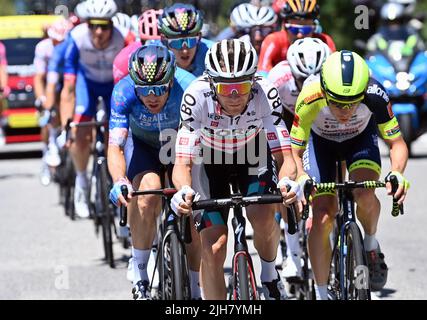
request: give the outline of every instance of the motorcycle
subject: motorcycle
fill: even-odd
[[[398,30],[383,30],[377,34],[377,45],[375,51],[367,54],[366,61],[372,73],[372,76],[382,84],[389,95],[393,113],[397,117],[402,135],[408,147],[409,153],[411,156],[411,143],[427,131],[427,51],[419,50],[418,41],[421,41],[417,34],[411,34],[405,26],[401,26]]]

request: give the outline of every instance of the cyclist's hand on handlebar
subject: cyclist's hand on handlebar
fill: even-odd
[[[133,191],[132,185],[127,178],[120,178],[119,180],[115,182],[111,190],[110,189],[109,197],[112,203],[118,207],[122,205],[126,206],[127,207],[130,200],[132,196],[131,195]],[[126,185],[128,189],[128,195],[126,201],[122,194],[121,187],[122,185]]]
[[[398,204],[402,204],[404,201],[406,197],[407,191],[408,191],[410,187],[410,183],[409,182],[402,174],[397,171],[390,171],[385,178],[386,186],[387,191],[388,195],[393,195],[394,198],[398,200]],[[392,185],[390,181],[390,176],[392,175],[396,176],[398,182],[398,186],[397,190],[393,193],[392,189]]]
[[[278,188],[279,188],[284,199],[283,203],[284,203],[285,206],[289,206],[293,203],[297,202],[296,204],[298,207],[299,211],[301,211],[302,205],[301,206],[301,201],[303,197],[303,192],[299,184],[296,182],[292,180],[287,177],[283,177],[279,182],[278,184]],[[287,191],[287,187],[290,187],[289,191]]]
[[[175,193],[171,200],[171,207],[174,212],[178,215],[189,215],[192,211],[192,209],[191,209],[194,198],[196,194],[194,190],[189,186],[188,185],[184,185],[180,190]]]

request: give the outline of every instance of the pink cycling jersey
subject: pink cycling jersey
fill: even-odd
[[[135,52],[138,48],[142,46],[141,42],[137,41],[132,43],[121,50],[118,54],[114,60],[113,65],[113,71],[114,83],[118,82],[123,78],[128,75],[128,63],[129,59],[133,52]]]

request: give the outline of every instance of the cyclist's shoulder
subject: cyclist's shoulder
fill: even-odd
[[[266,36],[263,42],[265,42],[268,44],[273,43],[279,45],[286,43],[288,40],[287,32],[283,30],[279,30],[269,34],[269,35]]]
[[[211,40],[205,38],[201,38],[200,45],[200,47],[205,48],[207,50],[212,47],[215,42]]]
[[[383,108],[389,104],[390,100],[386,90],[380,82],[375,79],[371,77],[369,81],[368,86],[366,90],[364,101],[367,106],[371,109],[374,109]]]
[[[176,67],[176,70],[174,76],[174,80],[178,86],[179,85],[184,91],[196,78],[193,74],[179,67]]]
[[[53,43],[51,39],[49,38],[45,38],[37,43],[35,48],[35,52],[39,54],[45,53],[51,49],[53,49]]]
[[[213,93],[208,80],[207,76],[204,74],[194,79],[185,90],[184,96],[189,96],[191,100],[195,100],[193,104],[197,104],[202,105],[206,104],[208,100],[212,97]]]
[[[290,81],[293,77],[293,75],[289,64],[288,61],[284,60],[275,65],[269,72],[267,78],[267,79],[273,83],[274,83],[279,79],[280,79],[282,83]]]
[[[298,98],[296,109],[306,106],[311,108],[325,106],[325,98],[322,92],[320,84],[320,79],[318,78],[310,82],[305,82],[301,91]]]

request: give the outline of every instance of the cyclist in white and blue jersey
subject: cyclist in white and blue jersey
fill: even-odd
[[[159,213],[160,200],[159,196],[145,196],[138,199],[124,199],[120,189],[122,185],[127,185],[129,190],[144,190],[161,188],[160,179],[160,172],[163,164],[167,164],[171,173],[172,166],[160,158],[162,143],[160,136],[161,132],[166,129],[175,130],[179,127],[181,102],[183,94],[195,77],[184,70],[176,67],[175,55],[162,44],[149,44],[137,49],[132,55],[129,61],[129,74],[115,85],[111,101],[111,108],[108,155],[108,165],[114,184],[110,192],[110,200],[117,205],[128,205],[129,221],[132,236],[133,290],[133,299],[150,299],[147,267],[152,245],[156,232],[156,218]],[[197,245],[197,234],[194,229],[192,237],[193,241],[188,250],[190,267],[191,293],[193,298],[200,298],[200,289],[198,285],[198,273],[200,261]]]
[[[177,3],[170,7],[164,8],[162,16],[160,17],[158,26],[161,34],[162,42],[175,54],[178,67],[190,72],[197,77],[201,76],[205,70],[205,57],[208,50],[213,45],[212,41],[205,39],[201,37],[201,31],[203,24],[203,19],[202,12],[198,10],[192,5],[188,4]]]
[[[109,113],[111,95],[114,86],[112,68],[114,58],[125,45],[125,39],[119,30],[114,27],[111,19],[117,11],[117,6],[113,0],[86,0],[83,9],[87,22],[78,26],[71,31],[65,55],[64,74],[64,87],[61,94],[61,105],[68,110],[75,105],[74,122],[81,122],[90,120],[95,115],[99,97],[103,98],[107,114]],[[70,153],[72,157],[76,171],[76,178],[74,200],[75,209],[78,216],[84,218],[89,216],[89,211],[87,195],[88,185],[86,170],[90,154],[91,128],[79,127],[73,133],[74,141],[70,148]]]

